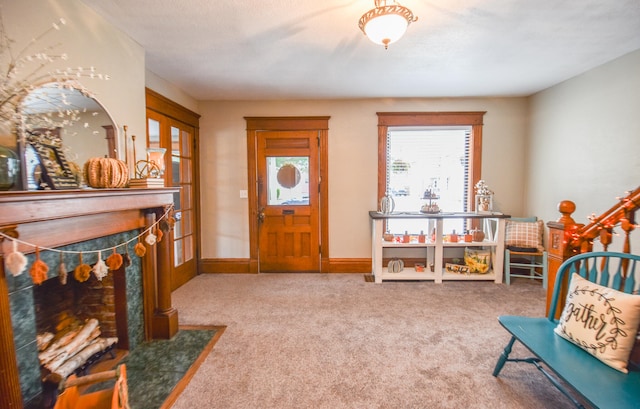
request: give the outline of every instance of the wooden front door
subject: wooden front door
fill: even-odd
[[[259,272],[320,272],[319,191],[319,159],[318,155],[319,131],[304,130],[302,131],[258,131],[257,136],[257,171]]]

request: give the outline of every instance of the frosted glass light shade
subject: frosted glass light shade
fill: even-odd
[[[391,5],[387,5],[387,0],[374,0],[375,8],[370,10],[360,18],[358,25],[362,31],[372,42],[382,45],[387,49],[389,44],[394,43],[403,36],[409,24],[417,20],[410,9],[400,5],[394,0]]]
[[[387,46],[390,44],[395,42],[403,36],[408,26],[408,22],[406,18],[397,14],[387,14],[376,17],[368,22],[364,27],[365,34],[374,43]]]

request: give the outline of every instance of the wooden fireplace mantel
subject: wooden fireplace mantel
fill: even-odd
[[[18,192],[0,192],[0,231],[18,238],[22,241],[52,248],[151,226],[173,203],[174,194],[180,192],[175,187],[154,189],[114,189]],[[166,239],[149,248],[142,262],[143,279],[144,321],[145,338],[171,338],[178,330],[178,313],[171,305],[170,273],[172,254],[171,239]],[[0,409],[23,407],[10,312],[8,286],[2,254],[7,247],[0,236],[0,242],[4,250],[0,252],[0,374]],[[31,246],[21,245],[19,251],[27,253],[35,251]]]

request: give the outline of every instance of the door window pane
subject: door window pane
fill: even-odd
[[[183,233],[185,236],[193,233],[192,227],[193,217],[193,212],[191,211],[186,210],[182,212]]]
[[[268,205],[309,205],[309,157],[267,157],[267,183]]]
[[[160,122],[150,118],[148,120],[148,146],[152,148],[160,148]]]
[[[194,256],[193,245],[193,236],[188,236],[183,239],[183,244],[184,260],[187,261],[191,260]]]
[[[181,206],[181,193],[179,192],[175,192],[177,193],[173,193],[174,208],[179,211],[182,207]]]
[[[182,184],[181,186],[183,202],[181,208],[185,209],[189,209],[193,207],[192,200],[193,196],[192,195],[192,186],[188,184]]]
[[[175,212],[174,215],[176,221],[175,222],[173,231],[174,233],[174,239],[176,239],[182,237],[183,233],[182,224],[182,212]]]
[[[184,259],[183,242],[182,240],[175,240],[174,243],[174,264],[175,266],[179,266],[184,263]]]
[[[182,154],[184,155],[192,152],[192,138],[190,137],[190,133],[186,131],[183,131],[181,144],[182,148]]]
[[[184,183],[192,183],[192,177],[191,179],[192,169],[192,161],[193,160],[182,157],[181,162],[181,182]]]
[[[180,129],[172,126],[171,129],[171,149],[172,155],[176,155],[179,156],[180,154]]]
[[[174,186],[175,186],[179,185],[181,181],[180,164],[180,157],[178,156],[172,156],[171,160],[172,174],[172,181]]]

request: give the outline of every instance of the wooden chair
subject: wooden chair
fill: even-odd
[[[537,217],[531,217],[529,218],[511,218],[506,221],[505,244],[505,257],[504,261],[505,275],[505,283],[510,286],[512,277],[535,279],[541,280],[543,288],[547,289],[548,273],[548,258],[547,253],[542,244],[542,236],[544,228],[543,224],[537,221]],[[515,231],[518,227],[514,227],[517,223],[521,226],[529,225],[527,229],[534,228],[539,230],[535,244],[525,239],[527,238],[518,237],[519,233]]]
[[[128,391],[126,369],[124,364],[117,367],[117,369],[84,376],[78,378],[74,374],[60,384],[60,390],[62,391],[57,398],[54,409],[130,409],[128,401]],[[111,380],[115,380],[115,384],[113,388],[101,390],[84,394],[81,394],[79,388],[83,386]]]

